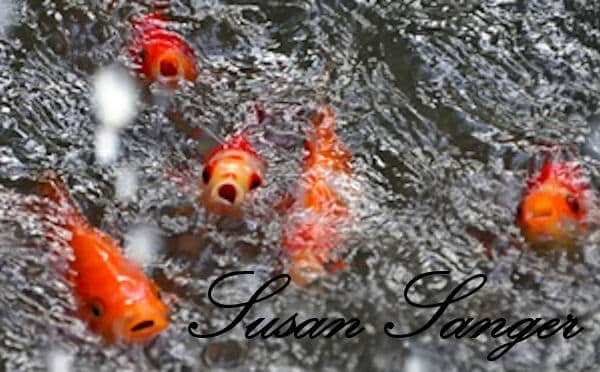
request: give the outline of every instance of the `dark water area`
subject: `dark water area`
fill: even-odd
[[[46,370],[56,353],[69,356],[73,371],[431,371],[597,371],[599,367],[600,310],[600,235],[594,231],[583,239],[576,254],[544,255],[515,247],[524,241],[513,221],[531,160],[545,146],[557,144],[573,149],[596,190],[600,180],[600,1],[437,1],[315,0],[269,1],[171,0],[164,11],[197,53],[200,77],[168,96],[153,87],[144,89],[134,121],[121,132],[119,159],[106,165],[96,160],[97,121],[93,108],[93,74],[104,66],[130,63],[125,48],[130,30],[129,18],[149,11],[144,2],[70,1],[0,0],[0,363],[6,371]],[[348,183],[357,223],[347,230],[348,239],[339,252],[350,265],[308,288],[288,287],[284,294],[255,306],[250,317],[324,316],[359,317],[366,331],[357,338],[246,340],[241,326],[219,338],[200,340],[189,336],[186,326],[196,320],[206,331],[225,326],[236,312],[214,307],[205,295],[214,278],[233,270],[255,270],[254,280],[232,281],[222,289],[231,302],[243,300],[277,270],[282,220],[272,206],[298,179],[305,122],[300,113],[325,101],[337,112],[338,134],[353,154],[353,174]],[[155,258],[143,267],[172,301],[171,326],[146,347],[108,347],[70,312],[75,305],[70,286],[59,273],[65,262],[55,253],[65,248],[58,241],[48,242],[43,225],[56,216],[37,216],[26,207],[36,196],[25,192],[43,171],[53,169],[64,175],[75,200],[93,224],[122,242],[144,230],[162,243]],[[505,341],[486,337],[443,340],[438,326],[407,340],[393,340],[384,335],[383,324],[392,320],[408,330],[424,324],[433,312],[408,305],[401,295],[412,277],[431,270],[452,270],[451,279],[417,287],[416,298],[433,298],[476,273],[488,274],[488,283],[475,295],[450,307],[443,319],[458,317],[550,318],[576,314],[586,331],[574,338],[528,339],[494,363],[486,360],[487,353]],[[268,165],[266,187],[257,192],[247,221],[231,222],[207,214],[194,199],[194,180],[180,185],[169,176],[169,170],[186,169],[193,174],[201,168],[198,158],[214,141],[208,131],[221,138],[246,126],[254,103],[261,101],[274,118],[267,126],[254,126],[252,135]],[[135,175],[138,186],[132,198],[119,199],[117,183],[124,170]],[[189,137],[174,122],[203,131],[200,141]],[[486,257],[486,243],[495,251],[493,259]]]

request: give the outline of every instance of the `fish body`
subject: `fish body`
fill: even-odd
[[[244,134],[238,134],[230,137],[224,143],[217,146],[205,157],[200,184],[201,193],[200,200],[204,207],[211,212],[238,218],[243,215],[242,206],[250,193],[262,185],[266,166],[249,142]]]
[[[302,171],[298,187],[284,219],[282,238],[282,246],[291,261],[290,275],[297,284],[303,285],[325,272],[325,265],[331,260],[332,250],[342,242],[344,237],[340,227],[350,219],[350,210],[342,198],[334,181],[351,174],[351,156],[348,150],[341,142],[335,132],[335,114],[328,106],[321,106],[311,119],[313,125],[305,142],[306,155],[302,163]]]
[[[163,16],[158,13],[151,13],[140,19],[133,19],[132,24],[132,33],[128,48],[137,72],[144,75],[149,82],[159,81],[172,86],[177,85],[182,79],[194,81],[198,75],[194,50],[189,45],[180,35],[166,29],[167,22]]]
[[[547,158],[538,173],[529,179],[521,201],[517,210],[516,221],[521,230],[526,241],[534,247],[553,246],[557,245],[566,246],[574,246],[579,235],[586,233],[587,228],[587,221],[586,217],[591,207],[588,182],[580,172],[579,166],[565,161],[554,160]]]
[[[69,272],[67,276],[74,289],[78,316],[89,325],[92,330],[102,335],[107,342],[129,343],[150,340],[166,328],[169,323],[169,310],[159,297],[158,288],[143,272],[137,265],[125,257],[116,241],[106,234],[90,225],[77,210],[62,182],[56,177],[41,182],[41,194],[56,203],[63,212],[64,228],[71,234],[67,242],[72,249],[73,259],[69,261]]]

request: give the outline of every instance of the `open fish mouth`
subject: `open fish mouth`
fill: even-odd
[[[167,84],[170,84],[181,81],[185,76],[183,67],[179,56],[175,53],[168,53],[165,55],[160,57],[155,66],[156,75],[159,82]]]
[[[242,187],[235,182],[226,181],[216,185],[212,188],[211,195],[211,201],[226,207],[236,207],[240,205],[244,197],[245,193]]]

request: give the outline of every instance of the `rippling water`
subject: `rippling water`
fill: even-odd
[[[600,2],[594,0],[386,1],[365,0],[171,1],[166,12],[199,55],[200,79],[171,95],[145,91],[137,118],[121,134],[119,159],[110,166],[95,162],[96,119],[92,107],[92,75],[100,68],[117,63],[128,65],[124,50],[129,30],[128,18],[149,11],[144,2],[122,1],[109,10],[108,2],[2,0],[0,19],[0,217],[0,360],[6,370],[43,370],[56,352],[76,370],[125,370],[342,371],[484,371],[594,371],[598,369],[600,236],[591,233],[575,257],[548,257],[516,249],[512,242],[522,240],[513,220],[531,156],[548,143],[572,146],[596,187],[599,179],[600,151]],[[302,154],[301,111],[327,101],[338,112],[338,132],[353,154],[354,180],[361,190],[353,205],[359,219],[343,252],[351,266],[309,289],[288,288],[284,295],[258,305],[252,315],[344,316],[361,318],[368,331],[353,340],[339,339],[245,341],[241,327],[219,338],[198,341],[187,334],[187,323],[197,320],[205,330],[225,325],[234,313],[215,308],[205,296],[209,285],[219,275],[234,270],[257,270],[257,281],[228,284],[230,298],[244,298],[276,270],[281,219],[271,211],[270,203],[294,184]],[[71,291],[57,271],[64,263],[45,239],[42,219],[27,208],[26,185],[48,168],[64,173],[76,200],[93,223],[123,241],[144,229],[154,232],[162,243],[157,255],[144,267],[173,301],[172,325],[155,342],[144,348],[107,347],[69,313],[73,306]],[[524,341],[495,364],[484,358],[500,342],[489,338],[441,340],[435,327],[421,336],[398,342],[384,336],[382,326],[390,319],[414,330],[432,314],[407,305],[401,295],[407,282],[421,272],[452,269],[452,286],[474,273],[489,273],[489,282],[478,294],[451,307],[449,315],[517,318],[579,314],[587,331],[566,342],[562,337]],[[234,224],[209,216],[193,201],[193,186],[179,185],[167,175],[174,169],[199,170],[198,156],[212,143],[207,130],[220,138],[247,125],[253,103],[262,102],[275,119],[266,127],[254,127],[253,135],[269,165],[266,187],[259,192],[249,222]],[[140,186],[132,199],[116,197],[123,170]],[[174,125],[174,117],[180,126],[199,127],[207,134],[197,143]],[[483,236],[500,254],[489,260],[480,241]],[[424,296],[438,292],[443,283],[417,289]]]

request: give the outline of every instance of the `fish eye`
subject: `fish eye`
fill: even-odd
[[[580,208],[579,202],[578,201],[576,197],[571,194],[570,194],[566,196],[566,201],[569,206],[570,209],[575,213],[579,212]]]
[[[104,313],[104,307],[102,303],[99,299],[93,299],[92,301],[91,299],[89,306],[91,314],[96,318],[100,318]]]
[[[253,173],[251,177],[250,184],[250,190],[253,190],[259,187],[262,183],[262,179],[258,174],[254,173]]]
[[[202,173],[202,179],[205,184],[209,184],[207,183],[209,182],[211,177],[211,173],[209,169],[209,167],[205,167]]]

